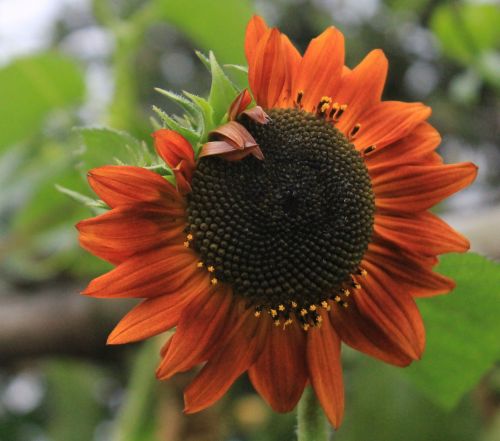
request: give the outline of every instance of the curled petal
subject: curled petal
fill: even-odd
[[[153,133],[155,148],[162,159],[168,164],[171,169],[176,169],[177,171],[176,176],[181,173],[183,174],[184,180],[191,181],[195,166],[195,162],[194,151],[190,143],[181,135],[175,131],[166,129],[160,129]]]
[[[261,124],[266,124],[270,121],[270,117],[267,114],[260,106],[256,106],[252,108],[244,111],[242,113],[251,119]]]
[[[225,159],[233,161],[242,159],[250,154],[254,155],[258,159],[263,160],[263,154],[253,136],[248,132],[244,126],[235,121],[231,121],[209,133],[212,140],[204,145],[200,153],[199,157],[219,155]]]
[[[230,121],[234,121],[250,104],[252,100],[251,96],[247,89],[244,89],[234,100],[231,104],[229,109],[228,116]]]
[[[181,160],[178,165],[174,168],[172,170],[176,179],[176,183],[179,193],[184,195],[191,192],[191,183],[190,185],[192,175],[194,168],[193,169],[183,160]]]

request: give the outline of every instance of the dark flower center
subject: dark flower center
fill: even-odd
[[[307,309],[337,295],[358,268],[372,235],[374,211],[374,198],[368,173],[361,156],[341,133],[330,123],[312,114],[297,109],[272,109],[268,113],[272,120],[266,126],[245,118],[241,122],[257,141],[264,155],[264,161],[249,156],[240,161],[230,162],[218,157],[205,157],[200,160],[192,182],[192,190],[188,199],[188,229],[192,236],[192,246],[200,254],[200,259],[218,279],[231,285],[235,293],[246,298],[250,304],[258,308],[287,312],[290,306]]]

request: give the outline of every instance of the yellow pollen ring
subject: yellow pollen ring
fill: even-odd
[[[213,273],[215,270],[214,266],[210,265],[212,266],[208,266],[207,268],[208,272]]]
[[[190,232],[187,236],[187,240],[190,241],[192,241],[194,237]]]
[[[254,314],[255,317],[260,317],[261,315],[261,311],[255,311]]]
[[[277,312],[275,309],[270,309],[270,313],[272,317],[276,317],[278,313]]]
[[[214,277],[214,278],[211,279],[211,283],[212,285],[216,285],[218,283],[218,279]]]
[[[278,307],[279,312],[280,311],[284,311],[285,310],[285,306],[282,304],[281,303]]]
[[[311,304],[313,305],[310,305],[309,309],[312,311],[315,311],[317,308],[315,304]]]
[[[198,261],[200,262],[196,262],[198,263],[196,264],[198,268],[202,268],[204,265],[205,264],[201,261]]]
[[[307,310],[304,308],[300,310],[300,315],[303,316],[307,315],[308,311],[307,313]]]
[[[293,301],[291,303],[292,308],[297,308],[298,305],[297,302]]]
[[[188,242],[187,240],[183,242],[184,247],[189,248],[190,245],[189,240]]]

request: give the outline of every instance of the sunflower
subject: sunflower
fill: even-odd
[[[95,297],[131,297],[144,299],[124,317],[109,336],[109,344],[120,344],[144,339],[176,327],[176,331],[163,347],[157,377],[163,380],[199,365],[203,365],[185,392],[185,412],[197,412],[216,402],[246,370],[256,391],[279,413],[293,410],[309,382],[332,425],[340,426],[344,405],[341,359],[341,342],[378,359],[402,367],[421,357],[425,341],[424,327],[414,299],[444,293],[453,289],[454,281],[433,272],[439,253],[466,252],[470,243],[428,209],[473,182],[477,171],[472,163],[445,165],[435,150],[441,140],[437,131],[426,121],[432,110],[422,104],[380,100],[387,73],[387,61],[382,51],[373,49],[353,70],[344,65],[344,37],[333,26],[311,41],[303,57],[281,31],[270,27],[257,15],[248,24],[245,45],[251,94],[245,89],[236,95],[221,124],[210,131],[199,151],[179,132],[163,128],[153,133],[156,151],[174,173],[175,184],[149,169],[129,166],[106,166],[89,171],[88,180],[95,193],[112,209],[106,213],[79,223],[81,246],[117,267],[92,281],[83,293]]]

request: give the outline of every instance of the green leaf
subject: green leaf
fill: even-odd
[[[250,0],[219,0],[215,1],[197,0],[156,0],[162,18],[174,24],[197,44],[204,51],[213,50],[223,62],[240,63],[244,62],[244,54],[243,45],[246,26],[253,12]]]
[[[418,301],[425,322],[427,333],[427,345],[423,360],[404,370],[413,382],[435,402],[446,408],[454,407],[463,395],[477,384],[480,379],[500,357],[498,338],[500,334],[500,264],[491,262],[475,253],[444,255],[438,268],[439,272],[454,279],[457,285],[454,291],[447,295]]]
[[[441,5],[436,9],[431,19],[430,26],[438,38],[444,54],[466,66],[476,61],[482,52],[500,48],[500,9],[494,4],[459,4],[452,2]]]
[[[95,428],[103,418],[104,414],[102,407],[96,398],[95,393],[101,387],[105,377],[103,372],[90,363],[70,360],[50,360],[44,364],[44,371],[47,377],[48,389],[47,399],[48,409],[48,437],[55,441],[86,441],[94,439]]]
[[[103,128],[76,128],[77,132],[81,135],[84,145],[84,150],[81,155],[87,169],[114,163],[141,166],[151,165],[155,159],[145,144],[141,142],[126,132]]]
[[[80,103],[84,95],[84,86],[83,75],[74,61],[55,53],[45,53],[39,55],[18,59],[0,70],[0,119],[1,123],[0,138],[0,150],[12,144],[35,134],[51,111]]]

